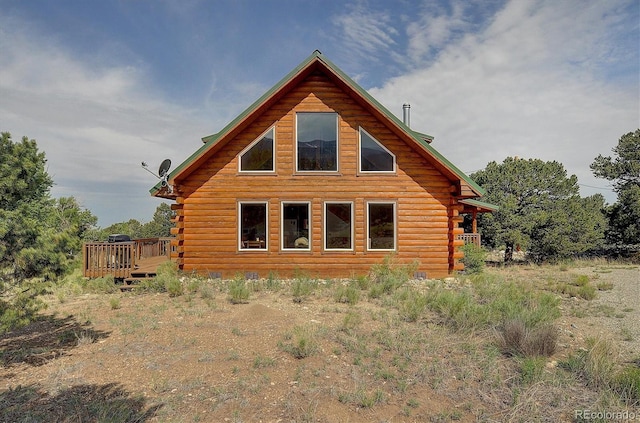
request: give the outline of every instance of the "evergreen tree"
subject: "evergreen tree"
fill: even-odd
[[[76,258],[80,250],[82,234],[96,223],[97,219],[88,211],[82,209],[72,197],[55,200],[50,198],[50,191],[53,181],[47,173],[45,153],[38,151],[37,142],[24,136],[20,142],[14,142],[8,132],[0,135],[0,189],[4,193],[0,198],[0,332],[15,326],[28,323],[42,304],[38,299],[45,286],[37,280],[54,280],[65,273]]]
[[[590,166],[596,177],[603,178],[613,182],[614,188],[618,195],[617,202],[607,210],[609,221],[609,228],[607,232],[607,241],[613,244],[640,244],[640,128],[635,131],[624,134],[619,140],[617,146],[613,148],[615,158],[598,155]]]
[[[603,236],[605,223],[602,211],[605,199],[600,195],[584,198],[580,198],[576,175],[568,177],[562,164],[555,161],[545,162],[538,159],[525,160],[516,158],[506,158],[503,163],[490,162],[485,169],[470,175],[473,179],[486,189],[488,193],[484,200],[500,207],[497,212],[480,215],[478,223],[484,242],[491,247],[505,246],[505,262],[511,261],[514,249],[518,246],[528,250],[530,257],[536,260],[552,260],[585,252],[600,245]]]

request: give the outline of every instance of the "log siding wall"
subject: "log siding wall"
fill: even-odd
[[[316,74],[309,77],[253,122],[238,136],[231,140],[203,165],[178,184],[181,194],[174,206],[177,214],[173,231],[176,235],[177,259],[183,270],[219,274],[223,277],[232,277],[239,272],[257,272],[261,278],[275,271],[282,277],[291,276],[298,268],[313,276],[330,277],[344,277],[366,273],[373,264],[381,262],[388,252],[367,250],[366,210],[368,201],[396,202],[396,260],[403,263],[420,262],[419,270],[429,277],[442,277],[459,267],[456,249],[462,242],[457,240],[459,217],[459,210],[453,197],[454,185],[425,159],[323,75]],[[297,172],[295,160],[295,116],[296,112],[336,112],[338,116],[339,172]],[[240,202],[263,201],[268,203],[268,249],[264,251],[238,250],[238,206]],[[310,251],[281,251],[281,203],[310,201]],[[353,251],[324,251],[324,205],[326,201],[353,203]],[[271,174],[248,174],[238,172],[238,154],[273,125],[275,129],[275,172]],[[396,156],[396,174],[364,174],[358,172],[358,133],[360,126]]]

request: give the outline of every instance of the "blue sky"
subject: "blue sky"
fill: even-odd
[[[594,179],[588,166],[598,154],[609,155],[622,134],[640,128],[640,2],[636,0],[449,0],[345,1],[65,0],[0,0],[0,130],[11,132],[15,141],[24,135],[34,138],[47,156],[54,196],[74,196],[98,217],[100,227],[132,218],[148,222],[161,200],[148,196],[148,190],[157,180],[139,166],[145,160],[153,171],[167,157],[177,166],[201,145],[200,138],[218,131],[314,51],[318,49],[396,115],[401,116],[403,103],[410,102],[412,128],[435,136],[434,147],[467,174],[510,156],[558,161],[579,178],[583,196],[601,192],[610,203],[616,201],[607,181]]]

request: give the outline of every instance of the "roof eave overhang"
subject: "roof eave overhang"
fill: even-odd
[[[500,209],[500,207],[496,205],[485,202],[475,199],[463,199],[458,201],[465,206],[465,208],[462,213],[474,211],[480,213],[489,213],[494,212]]]

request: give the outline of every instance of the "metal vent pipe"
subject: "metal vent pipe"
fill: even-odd
[[[404,105],[403,103],[403,123],[408,127],[410,127],[410,107],[411,107],[409,103],[405,103]]]

